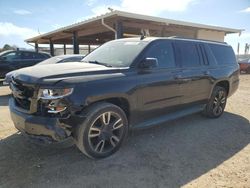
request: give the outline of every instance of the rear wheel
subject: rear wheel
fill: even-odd
[[[91,106],[88,110],[87,117],[84,121],[78,128],[76,135],[76,144],[79,149],[85,154],[89,157],[94,158],[103,158],[109,156],[115,152],[119,149],[127,133],[128,129],[128,122],[125,114],[123,110],[117,106],[109,103],[101,103]]]
[[[225,88],[219,86],[215,86],[215,87],[212,94],[210,99],[204,110],[204,114],[209,117],[212,118],[216,118],[220,117],[223,113],[226,105],[227,97],[227,93],[225,89]]]

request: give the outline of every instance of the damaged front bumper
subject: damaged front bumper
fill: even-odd
[[[41,140],[49,143],[57,141],[62,141],[69,137],[70,137],[71,133],[70,129],[68,125],[64,124],[62,119],[53,117],[46,117],[34,115],[23,112],[20,108],[16,106],[14,98],[10,98],[9,102],[10,114],[16,128],[20,131],[24,133],[25,133],[33,138],[38,138],[36,139]]]

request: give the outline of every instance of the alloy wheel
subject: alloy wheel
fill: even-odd
[[[121,140],[125,129],[124,123],[121,116],[118,114],[114,112],[110,111],[106,112],[105,112],[100,115],[95,119],[90,127],[88,134],[88,139],[91,149],[95,152],[101,154],[106,153],[112,150],[117,147]]]
[[[213,106],[213,111],[214,115],[218,116],[219,115],[222,113],[225,107],[226,101],[226,94],[225,92],[221,90],[222,91],[219,91],[216,95],[214,99]]]

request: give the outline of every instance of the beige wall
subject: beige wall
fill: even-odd
[[[203,30],[198,30],[197,35],[197,39],[201,39],[210,40],[224,42],[224,38],[225,34],[224,32],[213,31]]]

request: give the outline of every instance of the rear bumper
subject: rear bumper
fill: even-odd
[[[63,124],[61,123],[59,118],[54,118],[37,116],[29,114],[22,112],[16,107],[15,102],[13,98],[10,98],[9,103],[10,112],[12,120],[13,121],[16,128],[20,131],[24,133],[25,133],[33,138],[37,138],[38,140],[42,140],[48,142],[61,141],[69,137],[70,133],[66,128],[63,128]]]

